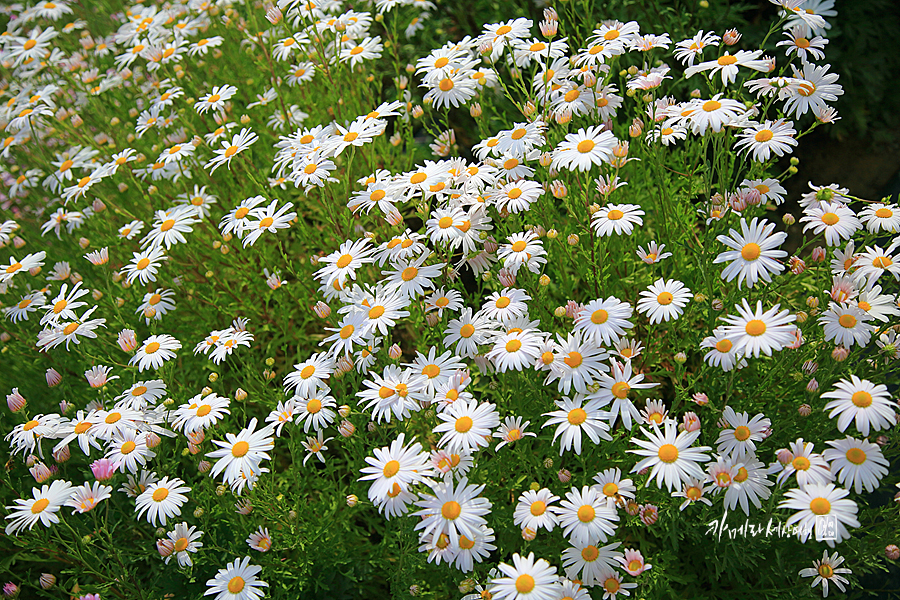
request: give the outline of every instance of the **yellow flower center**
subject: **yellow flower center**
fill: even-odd
[[[761,254],[761,248],[758,244],[754,243],[748,243],[742,248],[741,253],[742,258],[747,261],[751,261],[755,260],[759,258]]]
[[[824,223],[829,226],[832,226],[839,222],[840,218],[836,213],[829,212],[822,215],[821,220]]]
[[[662,292],[657,296],[657,300],[660,305],[668,305],[672,303],[674,299],[673,295],[669,292]]]
[[[208,415],[211,411],[211,405],[203,404],[196,411],[196,416],[202,417]]]
[[[593,545],[588,545],[582,550],[581,554],[583,559],[588,562],[592,562],[596,560],[599,556],[599,551],[597,547]]]
[[[508,25],[503,25],[496,30],[496,34],[497,36],[504,35],[512,31],[512,27]]]
[[[857,319],[853,315],[845,314],[839,317],[838,321],[841,326],[845,328],[851,328],[855,327],[857,323]]]
[[[805,471],[809,469],[812,463],[807,458],[803,456],[799,456],[792,461],[792,465],[795,470],[800,471]]]
[[[580,522],[587,523],[592,521],[595,517],[595,509],[590,505],[582,505],[577,512],[577,516]]]
[[[576,148],[579,153],[588,153],[594,149],[595,145],[594,141],[587,139],[589,140],[584,140],[578,143]]]
[[[241,440],[234,444],[231,452],[234,457],[242,457],[246,455],[249,451],[249,443],[245,441]]]
[[[618,220],[623,219],[624,215],[623,211],[616,209],[608,211],[607,216],[608,220]]]
[[[135,442],[128,440],[121,446],[120,451],[123,454],[129,454],[135,450],[136,446]]]
[[[575,426],[579,426],[586,421],[587,416],[586,411],[582,408],[575,408],[568,412],[567,419],[570,424]]]
[[[152,495],[152,499],[156,502],[160,502],[166,499],[169,494],[169,490],[164,487],[159,487],[154,491]]]
[[[443,503],[441,510],[442,517],[449,520],[453,520],[459,517],[461,513],[461,507],[459,503],[453,500]]]
[[[577,88],[571,90],[564,95],[564,101],[570,103],[574,101],[579,98],[581,91]]]
[[[241,592],[245,587],[245,583],[244,579],[239,576],[235,576],[229,580],[227,588],[229,592],[233,594],[237,594]]]
[[[846,459],[853,464],[857,465],[861,465],[865,462],[867,458],[866,453],[862,449],[854,447],[847,450],[846,455]]]
[[[860,390],[854,393],[851,397],[851,402],[856,406],[861,408],[865,408],[871,405],[873,401],[873,397],[869,392]]]
[[[505,346],[506,351],[510,353],[516,352],[521,348],[522,344],[521,340],[514,339],[507,342]]]
[[[767,328],[765,323],[761,320],[755,319],[748,322],[745,326],[745,331],[748,335],[756,337],[764,334]]]
[[[715,100],[710,100],[705,102],[702,106],[702,110],[706,112],[712,112],[718,110],[722,105],[721,103]]]
[[[473,426],[473,421],[471,417],[467,416],[463,416],[458,419],[455,424],[455,430],[460,433],[465,433],[469,431]]]
[[[874,213],[876,217],[884,219],[890,218],[893,214],[891,210],[887,208],[879,208]]]
[[[750,438],[751,432],[747,426],[740,426],[735,429],[734,436],[738,441],[745,441]]]
[[[722,353],[726,353],[730,351],[733,346],[732,342],[727,339],[723,339],[718,341],[715,345],[716,350]]]
[[[609,482],[603,486],[602,490],[603,494],[609,497],[613,497],[617,494],[619,489],[617,485],[613,482]]]
[[[145,354],[152,354],[159,350],[160,346],[161,345],[157,342],[152,342],[148,344],[147,345],[144,350]]]
[[[342,327],[339,333],[340,338],[345,340],[351,337],[355,331],[355,327],[351,324],[349,324],[343,327]]]
[[[669,463],[674,463],[677,459],[679,455],[677,447],[672,444],[665,444],[660,446],[658,453],[658,457],[662,462]]]
[[[725,55],[717,59],[717,63],[722,66],[734,65],[737,61],[737,57],[730,55]]]
[[[534,516],[540,516],[545,513],[546,509],[546,503],[542,501],[538,500],[531,504],[530,509],[530,513]]]
[[[810,503],[810,511],[817,515],[822,515],[829,514],[831,510],[831,503],[825,498],[819,497],[814,499]]]
[[[384,477],[389,478],[393,477],[398,473],[400,469],[400,465],[399,461],[395,460],[391,460],[386,463],[383,469],[383,473]]]
[[[34,503],[31,508],[31,513],[36,514],[40,513],[44,510],[49,506],[49,500],[45,498],[41,498]]]

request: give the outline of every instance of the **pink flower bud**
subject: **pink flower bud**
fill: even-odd
[[[506,268],[501,268],[498,274],[498,278],[505,287],[511,287],[515,286],[516,282],[516,277],[513,272]]]
[[[787,449],[780,449],[777,453],[777,459],[782,465],[786,465],[791,463],[795,459],[791,451]]]
[[[39,579],[39,583],[43,589],[48,589],[54,586],[56,582],[56,576],[50,573],[42,573]]]
[[[550,21],[545,20],[540,22],[539,27],[542,35],[547,38],[552,38],[557,34],[558,30],[558,22],[554,20]]]
[[[27,403],[26,399],[19,393],[18,388],[13,388],[11,393],[7,395],[7,402],[10,411],[15,413],[23,409]]]
[[[70,456],[70,451],[68,445],[67,445],[52,453],[54,460],[58,463],[63,463],[69,460]]]
[[[174,551],[174,542],[168,539],[158,539],[156,543],[157,550],[162,558],[165,558],[171,555]]]
[[[395,343],[389,349],[388,354],[390,358],[394,360],[398,360],[402,355],[402,350],[399,345]]]
[[[137,346],[137,342],[135,332],[129,329],[124,329],[118,335],[118,344],[123,351],[128,352],[135,350]]]
[[[645,525],[650,526],[654,524],[658,519],[658,508],[651,504],[646,504],[641,507],[640,512],[640,519]]]
[[[818,364],[814,361],[808,360],[803,363],[802,368],[803,372],[807,375],[811,375],[815,373],[818,368]]]
[[[41,266],[37,266],[30,269],[29,270],[29,274],[34,277],[38,275],[41,271]]]
[[[783,215],[782,219],[783,223],[787,226],[791,226],[795,224],[796,223],[796,219],[792,214],[788,213],[787,213]]]
[[[111,479],[114,475],[116,470],[114,464],[109,460],[105,458],[102,458],[91,463],[90,467],[93,474],[96,479],[101,482],[105,482]]]
[[[875,439],[875,443],[880,446],[883,447],[887,445],[889,441],[890,440],[886,437],[888,436],[880,435]]]
[[[522,529],[521,535],[523,539],[527,541],[533,541],[536,536],[536,530],[526,527]]]
[[[566,185],[562,181],[558,180],[553,180],[555,181],[550,182],[550,191],[554,198],[561,199],[565,198],[567,196],[568,192]]]
[[[893,560],[897,560],[900,556],[900,549],[897,545],[891,544],[885,547],[885,555],[888,559]]]
[[[331,313],[330,307],[322,301],[318,301],[313,308],[313,310],[318,317],[323,319],[328,317]]]
[[[338,407],[338,413],[342,418],[346,418],[349,415],[351,411],[351,407],[348,405],[342,405]]]
[[[628,500],[625,507],[626,512],[631,516],[636,516],[640,512],[641,508],[634,500]]]
[[[429,327],[433,327],[440,322],[440,318],[439,314],[435,312],[430,313],[426,314],[426,322]]]
[[[566,469],[559,470],[557,475],[560,482],[565,484],[571,480],[571,472]]]
[[[736,29],[728,29],[724,34],[722,39],[725,45],[732,46],[738,43],[742,36]]]
[[[833,360],[838,362],[842,362],[846,360],[849,355],[849,350],[842,346],[838,346],[833,350],[831,355]]]
[[[692,398],[694,402],[701,406],[705,406],[709,403],[709,399],[706,393],[701,392],[693,394]]]
[[[806,269],[806,263],[800,258],[796,256],[790,257],[790,268],[791,272],[795,275],[799,275],[803,273]]]
[[[393,206],[391,206],[385,215],[385,218],[388,223],[393,226],[398,226],[402,225],[404,221],[401,213]]]
[[[557,12],[553,7],[548,7],[543,9],[543,16],[545,20],[550,21],[558,21],[559,17]]]
[[[59,384],[62,380],[62,375],[52,367],[46,370],[46,382],[49,387],[54,387]]]
[[[52,472],[44,463],[39,461],[33,466],[29,470],[32,475],[37,483],[40,484],[45,482],[52,476]]]
[[[700,421],[698,416],[693,412],[686,412],[683,416],[683,427],[684,431],[691,432],[696,431],[700,429]]]
[[[351,422],[347,420],[343,420],[340,425],[338,429],[339,432],[343,437],[348,438],[352,436],[355,432],[355,426]]]
[[[819,386],[817,381],[814,377],[807,383],[806,388],[806,390],[811,393],[814,393],[818,391]]]
[[[552,154],[549,152],[543,152],[539,158],[539,164],[544,167],[549,167],[552,162]]]
[[[798,409],[799,415],[803,417],[808,417],[812,412],[812,407],[808,404],[802,404]]]
[[[198,471],[201,473],[205,473],[209,471],[211,469],[212,465],[210,461],[202,460],[198,463]]]
[[[470,115],[474,118],[479,118],[482,114],[482,108],[480,104],[475,102],[470,105],[469,111]]]
[[[13,244],[16,249],[21,249],[26,243],[24,239],[19,236],[15,236],[13,239]]]
[[[270,23],[274,25],[280,22],[283,16],[283,12],[276,7],[270,6],[266,12],[266,18]]]
[[[826,258],[826,249],[820,246],[818,246],[812,249],[811,257],[813,262],[823,262]]]

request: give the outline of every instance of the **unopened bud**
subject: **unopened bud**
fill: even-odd
[[[394,360],[400,359],[402,355],[402,351],[399,345],[395,343],[389,349],[388,353],[390,358]]]
[[[849,350],[842,346],[838,346],[833,350],[831,355],[833,360],[837,362],[842,362],[846,360],[849,355]]]

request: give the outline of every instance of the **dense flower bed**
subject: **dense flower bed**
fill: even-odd
[[[721,27],[726,11],[698,3],[703,30],[685,13],[664,33],[651,8],[640,24],[619,4],[483,7],[455,20],[429,0],[377,0],[373,3],[139,2],[126,8],[58,1],[8,7],[2,51],[3,82],[0,245],[0,350],[9,411],[0,417],[8,449],[5,484],[8,596],[239,599],[336,596],[523,599],[798,597],[860,590],[862,577],[898,560],[896,485],[900,206],[854,196],[837,183],[815,182],[797,199],[781,184],[797,172],[793,150],[806,133],[840,119],[834,105],[844,90],[825,58],[836,13],[830,0],[773,0],[773,20],[761,40]]]

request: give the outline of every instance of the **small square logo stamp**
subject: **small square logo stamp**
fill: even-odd
[[[836,540],[837,535],[837,521],[835,515],[820,515],[815,517],[815,537],[816,541]]]

